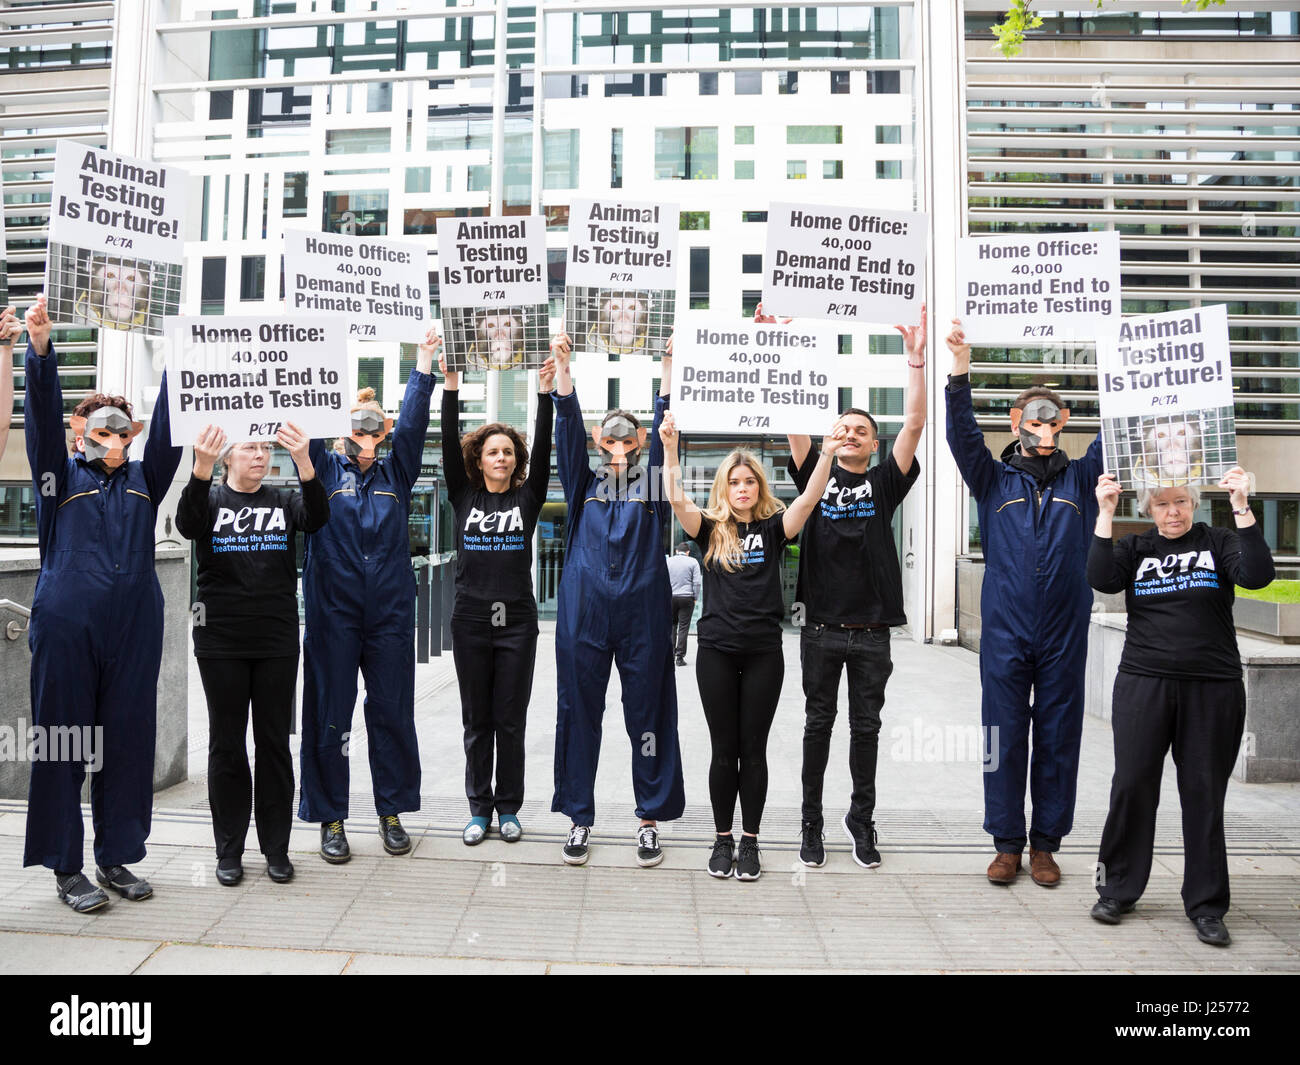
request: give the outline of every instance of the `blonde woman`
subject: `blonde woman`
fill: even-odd
[[[783,682],[781,560],[783,547],[799,534],[827,485],[833,457],[846,436],[838,424],[823,442],[822,454],[804,491],[788,509],[773,496],[761,465],[749,451],[733,451],[719,466],[705,511],[686,498],[681,486],[675,419],[668,412],[659,431],[665,446],[665,490],[679,523],[703,551],[704,610],[698,626],[697,680],[713,746],[709,782],[717,835],[707,869],[718,878],[734,875],[739,880],[756,880],[762,872],[757,840],[767,789],[766,745]],[[737,795],[740,799],[743,832],[738,850],[732,832]]]

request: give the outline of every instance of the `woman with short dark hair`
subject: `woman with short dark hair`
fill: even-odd
[[[1157,487],[1144,490],[1140,509],[1152,517],[1154,528],[1111,543],[1112,523],[1121,488],[1112,474],[1101,474],[1095,490],[1100,509],[1087,563],[1088,583],[1103,594],[1124,591],[1128,618],[1124,647],[1113,690],[1112,719],[1115,764],[1108,815],[1100,846],[1094,919],[1116,925],[1144,893],[1150,871],[1163,762],[1172,745],[1182,810],[1185,862],[1182,893],[1185,911],[1202,942],[1224,946],[1231,940],[1222,920],[1230,902],[1223,817],[1226,788],[1244,729],[1245,692],[1232,612],[1235,586],[1262,588],[1274,578],[1273,559],[1248,503],[1249,475],[1235,466],[1218,485],[1229,493],[1236,529],[1223,529],[1192,521],[1200,493],[1192,486]]]
[[[523,836],[518,814],[524,796],[525,726],[532,685],[538,632],[536,603],[532,588],[532,539],[546,496],[550,473],[554,360],[549,358],[539,371],[539,390],[532,452],[519,432],[505,423],[491,423],[461,437],[459,417],[459,372],[446,370],[445,357],[440,363],[446,377],[441,410],[442,451],[448,498],[455,512],[456,588],[451,625],[452,647],[461,696],[466,762],[465,785],[471,816],[461,835],[466,845],[475,846],[485,838],[495,811],[502,840],[513,843]]]

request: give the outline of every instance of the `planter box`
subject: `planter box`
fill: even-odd
[[[1300,603],[1276,603],[1238,597],[1234,601],[1234,621],[1238,629],[1248,631],[1288,643],[1300,643]]]

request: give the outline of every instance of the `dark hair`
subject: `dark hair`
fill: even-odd
[[[115,407],[123,411],[129,419],[133,418],[132,406],[124,397],[98,393],[88,397],[78,404],[71,415],[77,417],[85,417],[96,410],[105,407]]]
[[[679,554],[690,554],[690,546],[684,541],[680,541],[675,548],[675,552]]]
[[[1011,405],[1011,409],[1018,409],[1023,410],[1028,403],[1036,399],[1047,399],[1061,409],[1065,409],[1065,404],[1059,394],[1044,386],[1031,386],[1023,391]]]
[[[476,489],[485,487],[484,475],[479,463],[487,440],[493,435],[504,435],[512,441],[516,457],[516,466],[511,479],[510,488],[519,488],[527,477],[528,451],[525,439],[514,427],[500,422],[488,424],[463,436],[461,440],[462,455],[467,479],[471,487]]]
[[[872,428],[873,434],[877,439],[879,436],[879,432],[878,425],[874,418],[866,411],[862,409],[854,407],[850,407],[841,413],[841,418],[851,414],[866,418]]]

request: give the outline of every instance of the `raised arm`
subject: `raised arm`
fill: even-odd
[[[399,413],[398,424],[393,434],[392,451],[393,463],[408,492],[418,479],[422,463],[424,444],[430,416],[430,401],[434,383],[432,372],[433,361],[443,342],[435,328],[430,328],[423,343],[419,345],[416,365],[411,371]]]
[[[832,432],[824,438],[820,456],[804,489],[783,514],[783,530],[787,540],[792,540],[797,536],[820,501],[827,485],[834,455],[839,449],[845,439],[846,431],[838,422]]]
[[[1086,564],[1086,576],[1090,587],[1106,594],[1113,594],[1126,589],[1132,577],[1131,551],[1127,540],[1113,546],[1111,542],[1113,518],[1122,489],[1112,474],[1102,474],[1098,479],[1096,490],[1098,514]]]
[[[294,423],[286,422],[277,435],[277,442],[288,451],[296,466],[302,490],[301,495],[289,493],[290,507],[296,527],[307,533],[315,532],[327,523],[329,516],[329,504],[321,478],[317,476],[309,456],[310,439]]]
[[[685,495],[678,452],[679,434],[676,429],[674,416],[669,410],[664,416],[658,427],[664,458],[662,473],[663,493],[671,506],[673,512],[688,537],[694,538],[701,528],[701,512],[698,506]]]
[[[925,371],[928,324],[927,309],[923,303],[919,323],[913,327],[894,326],[904,337],[909,369],[903,425],[894,443],[892,454],[901,473],[906,475],[910,470],[926,419],[926,382]]]
[[[25,361],[24,420],[26,450],[34,484],[42,548],[68,473],[69,458],[63,420],[63,400],[56,355],[50,343],[51,324],[47,311],[43,293],[25,315],[29,341]]]
[[[157,399],[154,406],[143,456],[143,472],[153,506],[157,509],[171,484],[183,457],[183,448],[174,444],[171,437],[167,374],[164,369]]]
[[[567,500],[571,506],[582,501],[590,484],[594,478],[587,449],[587,439],[580,405],[577,399],[571,375],[569,356],[570,346],[568,337],[562,333],[552,343],[551,350],[556,362],[556,390],[553,396],[555,415],[555,439],[557,471]]]
[[[1218,486],[1228,491],[1236,529],[1235,533],[1225,530],[1226,550],[1221,551],[1221,565],[1235,584],[1248,589],[1258,589],[1267,586],[1275,577],[1275,566],[1267,543],[1250,508],[1248,499],[1250,476],[1238,465],[1226,473]]]
[[[544,502],[550,478],[550,455],[551,457],[554,406],[550,397],[554,387],[555,363],[551,356],[539,370],[539,388],[534,433],[528,457],[528,473],[524,488],[539,505]]]
[[[947,442],[963,478],[975,498],[982,499],[993,488],[995,474],[995,463],[986,445],[973,413],[969,376],[970,362],[970,346],[966,341],[958,319],[953,319],[954,328],[945,341],[953,355],[953,365],[946,391],[947,425]]]

